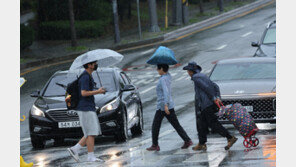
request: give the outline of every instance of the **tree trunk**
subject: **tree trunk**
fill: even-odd
[[[113,14],[114,27],[115,39],[115,43],[119,43],[120,41],[120,34],[118,20],[118,13],[117,9],[118,11],[117,4],[117,0],[112,0]]]
[[[149,6],[150,23],[150,31],[153,32],[159,32],[160,30],[158,24],[157,12],[156,7],[156,0],[148,0]]]
[[[182,0],[182,14],[183,18],[182,16],[183,22],[183,24],[188,24],[189,20],[188,16],[189,18],[188,4],[188,0]]]
[[[131,9],[132,11],[131,7],[132,9],[131,3],[132,5],[131,0],[128,0],[128,18],[130,21],[131,17]]]
[[[200,14],[203,14],[204,13],[203,4],[203,0],[199,0],[199,4]]]
[[[219,9],[220,12],[223,12],[224,11],[223,4],[223,0],[217,0],[217,5]]]
[[[73,6],[73,2],[72,0],[68,0],[69,12],[70,21],[71,35],[71,45],[72,47],[76,47],[77,45],[77,39],[76,35],[75,22],[74,13]]]
[[[173,25],[181,25],[182,23],[182,0],[173,0],[172,3],[173,1],[172,5],[173,3]]]

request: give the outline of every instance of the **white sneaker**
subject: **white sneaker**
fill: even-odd
[[[76,151],[71,148],[67,148],[67,149],[70,154],[74,159],[76,162],[79,162],[79,155],[77,151]]]
[[[105,161],[99,158],[93,157],[88,157],[87,161],[90,162],[105,162]]]

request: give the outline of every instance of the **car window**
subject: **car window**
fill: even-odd
[[[58,74],[51,79],[48,85],[44,91],[43,97],[44,96],[48,97],[53,96],[64,96],[66,91],[65,92],[67,84],[75,80],[76,78],[75,76],[67,77],[67,74]],[[113,92],[117,90],[116,84],[115,83],[114,76],[112,72],[97,72],[99,73],[94,72],[92,75],[95,83],[96,83],[95,87],[98,88],[102,87],[103,86],[108,92]]]
[[[108,92],[113,92],[117,90],[116,84],[115,83],[115,79],[113,73],[114,72],[93,72],[93,74],[92,75],[94,80],[96,84],[96,87],[99,88],[103,86]]]
[[[276,64],[274,63],[244,63],[240,64],[218,64],[214,69],[210,77],[212,81],[225,80],[235,80],[256,79],[275,79],[276,77]]]
[[[271,44],[276,43],[276,28],[271,28],[267,30],[265,37],[264,36],[263,44]]]
[[[129,81],[124,73],[120,73],[121,76],[124,81],[125,84],[129,84]]]

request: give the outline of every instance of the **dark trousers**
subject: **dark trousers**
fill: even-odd
[[[161,125],[161,123],[164,117],[166,117],[170,123],[174,128],[182,139],[186,142],[191,140],[188,136],[184,129],[181,126],[179,122],[175,113],[174,109],[169,109],[170,113],[168,116],[164,111],[158,110],[156,111],[153,122],[152,127],[152,141],[154,145],[158,145],[158,138]]]
[[[195,115],[197,116],[196,121],[199,140],[200,145],[201,144],[205,144],[207,142],[207,138],[208,126],[213,130],[218,133],[223,137],[225,137],[228,139],[230,139],[232,137],[229,133],[227,129],[224,128],[218,120],[218,117],[214,114],[217,112],[217,108],[215,105],[211,105],[213,106],[208,107],[202,111],[200,112],[202,113]]]

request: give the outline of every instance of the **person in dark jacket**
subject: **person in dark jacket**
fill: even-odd
[[[206,147],[208,126],[213,130],[218,133],[222,136],[227,138],[228,142],[227,146],[224,148],[227,150],[237,141],[237,137],[231,136],[227,129],[224,128],[218,120],[218,118],[215,113],[218,111],[217,103],[221,103],[220,91],[218,85],[211,81],[207,75],[201,73],[202,68],[194,62],[187,63],[189,64],[182,69],[187,71],[188,75],[190,76],[194,83],[195,93],[195,101],[196,123],[197,130],[198,132],[199,142],[192,150],[205,150],[208,148]]]

